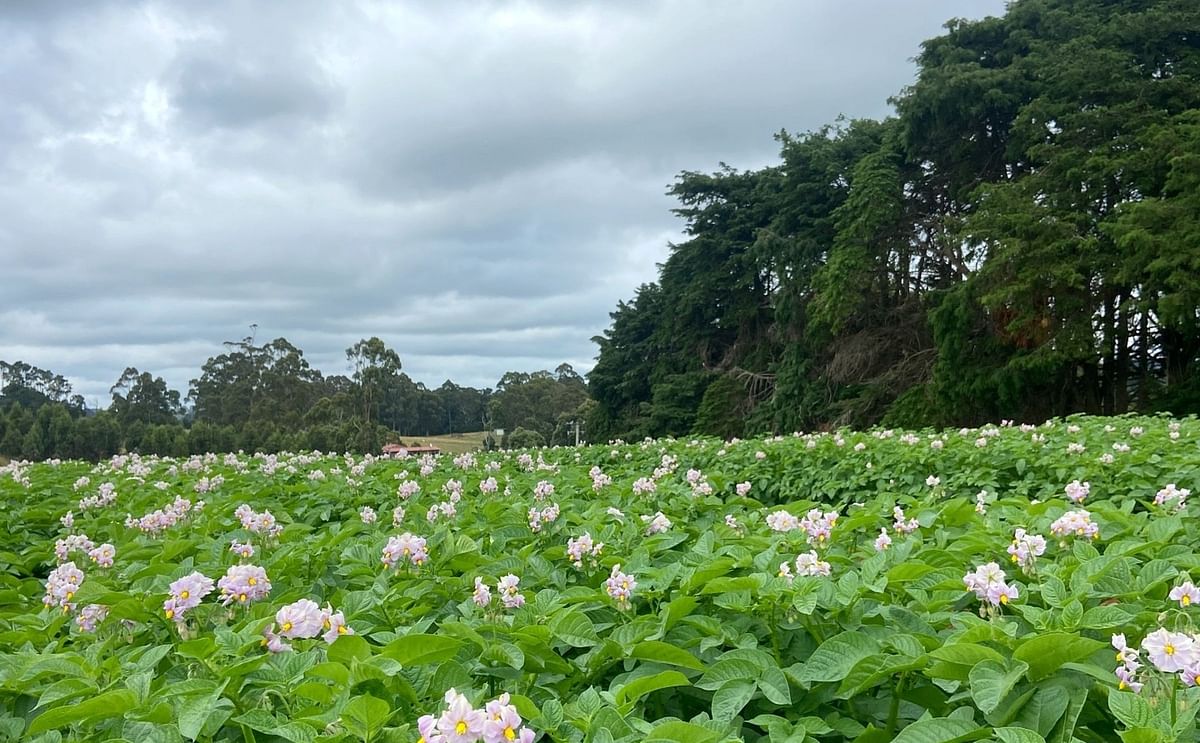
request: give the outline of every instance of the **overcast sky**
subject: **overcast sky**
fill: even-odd
[[[861,0],[440,2],[28,2],[0,4],[0,359],[24,361],[65,374],[90,403],[108,404],[108,389],[127,365],[153,371],[183,393],[205,360],[258,325],[259,340],[286,336],[326,373],[345,373],[344,348],[374,334],[396,349],[414,380],[492,386],[506,370],[552,368],[564,360],[587,371],[596,352],[590,338],[608,325],[608,311],[651,279],[680,226],[663,191],[680,170],[759,167],[776,160],[775,132],[811,130],[839,116],[880,117],[890,112],[886,99],[912,80],[919,42],[939,33],[945,19],[1001,14],[1003,0]]]

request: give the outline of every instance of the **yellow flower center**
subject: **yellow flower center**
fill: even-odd
[[[1167,644],[1164,648],[1164,652],[1169,656],[1173,656],[1175,652],[1175,647],[1171,644]]]
[[[1119,663],[1124,661],[1124,652],[1119,650],[1116,654],[1116,659]]]
[[[1124,691],[1127,687],[1127,683],[1123,680],[1119,682],[1119,689]]]
[[[291,630],[294,624],[290,622],[286,622],[281,626],[282,631],[286,632]]]
[[[253,586],[257,585],[257,579],[253,577],[252,577],[248,579],[248,585]]]
[[[467,731],[468,727],[465,721],[460,720],[455,726],[455,730],[456,734],[460,735],[464,735]]]
[[[66,598],[68,601],[72,599],[74,595],[74,592],[69,592],[66,594]]]
[[[247,594],[243,593],[238,595],[239,601],[243,603],[247,601]]]
[[[1006,604],[1009,602],[1009,598],[1007,594],[1000,594],[1000,595],[999,599],[1001,604]]]
[[[425,738],[423,736],[419,736],[416,743],[427,743]]]
[[[516,734],[512,727],[509,726],[505,728],[504,733],[505,738],[509,740],[515,740]]]
[[[331,624],[330,619],[326,618],[323,623],[323,627],[327,630],[331,628]]]
[[[173,617],[175,613],[173,609],[167,609],[166,611],[165,609],[165,614],[166,618],[170,619],[173,618]]]
[[[181,592],[180,597],[185,600],[188,599],[190,595],[189,591],[185,590]]]
[[[1188,606],[1191,602],[1191,598],[1189,594],[1184,594],[1181,598],[1181,602],[1182,606]]]
[[[338,627],[338,634],[341,635],[347,634],[348,630],[346,626],[342,625]]]

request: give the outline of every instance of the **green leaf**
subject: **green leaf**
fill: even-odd
[[[906,727],[893,739],[893,743],[956,743],[973,740],[986,735],[986,729],[977,726],[974,722],[951,718],[935,718],[914,722]]]
[[[1046,576],[1043,580],[1041,587],[1041,594],[1043,599],[1048,606],[1055,608],[1062,608],[1070,598],[1068,591],[1064,583],[1058,578],[1054,576]]]
[[[188,695],[179,697],[176,703],[177,707],[177,726],[181,734],[186,738],[194,740],[200,736],[205,726],[217,714],[219,706],[231,707],[232,703],[222,697],[223,690],[229,682],[227,678],[217,687],[205,694],[197,695]]]
[[[679,721],[670,721],[655,726],[646,736],[645,743],[659,742],[682,743],[713,743],[721,738],[720,734],[702,726],[691,723]]]
[[[727,681],[739,679],[750,680],[756,680],[761,672],[761,668],[751,661],[743,658],[727,658],[716,662],[708,670],[695,685],[701,689],[714,691]]]
[[[1085,611],[1078,626],[1085,629],[1109,629],[1122,626],[1129,623],[1133,616],[1117,606],[1095,606]]]
[[[349,667],[352,659],[365,660],[371,656],[371,648],[365,639],[357,635],[344,634],[338,637],[332,645],[327,649],[327,658],[331,661],[338,662]]]
[[[310,743],[318,737],[316,731],[309,726],[296,722],[280,723],[274,716],[262,709],[254,709],[240,716],[232,718],[232,722],[246,726],[258,732],[283,738],[291,743]]]
[[[792,701],[789,683],[786,676],[782,670],[775,666],[769,666],[764,668],[758,682],[759,688],[767,699],[774,704],[781,705],[790,705]]]
[[[1147,701],[1141,696],[1130,691],[1110,690],[1108,698],[1108,708],[1118,720],[1128,728],[1147,727],[1152,719],[1152,711]]]
[[[553,635],[566,644],[572,647],[589,647],[598,643],[598,637],[592,621],[579,610],[569,610],[560,613],[550,622],[549,626]]]
[[[929,653],[931,658],[945,662],[973,667],[981,661],[989,660],[998,663],[1004,663],[1004,658],[1000,653],[987,646],[974,643],[958,643],[937,648]]]
[[[461,640],[440,635],[413,634],[397,638],[385,646],[381,654],[399,662],[405,666],[412,666],[435,663],[453,658],[463,643]]]
[[[1161,743],[1167,740],[1163,733],[1154,728],[1141,727],[1118,732],[1124,743]]]
[[[548,732],[556,729],[563,723],[564,717],[564,712],[562,704],[557,699],[549,699],[542,705],[541,716],[542,723]]]
[[[1065,632],[1050,632],[1033,637],[1021,643],[1014,652],[1013,658],[1029,664],[1028,678],[1032,681],[1037,681],[1049,675],[1060,668],[1064,663],[1075,662],[1086,658],[1101,648],[1105,647],[1105,643]]]
[[[695,656],[688,652],[665,642],[657,641],[644,641],[637,644],[630,653],[630,657],[702,671],[705,667]]]
[[[877,652],[880,648],[879,643],[869,636],[855,631],[841,633],[827,640],[818,647],[804,664],[800,674],[805,680],[821,682],[841,681],[860,660]]]
[[[1066,690],[1060,686],[1044,686],[1037,689],[1033,696],[1021,709],[1015,721],[1020,725],[1036,731],[1043,736],[1048,735],[1058,721],[1063,715],[1069,705],[1069,696]]]
[[[1018,727],[996,727],[993,732],[994,736],[1002,743],[1046,743],[1045,739],[1037,733],[1026,728]]]
[[[28,734],[32,735],[78,722],[91,722],[107,718],[120,716],[137,705],[137,699],[133,692],[126,689],[107,691],[77,704],[72,704],[48,710],[35,717],[29,727]]]
[[[615,696],[618,707],[627,707],[646,694],[660,689],[690,685],[688,678],[678,671],[668,670],[653,675],[638,678],[622,686]]]
[[[1062,609],[1061,622],[1061,626],[1067,630],[1073,630],[1079,627],[1081,621],[1084,614],[1082,603],[1077,599],[1073,599]]]
[[[969,682],[971,695],[977,706],[985,715],[995,710],[1029,668],[1025,662],[1017,661],[1009,668],[992,660],[985,660],[975,665],[969,673]]]
[[[737,716],[754,695],[757,687],[755,682],[743,680],[732,680],[727,682],[715,692],[712,702],[712,715],[714,720],[728,722]]]
[[[350,700],[342,709],[341,717],[344,725],[350,732],[365,740],[373,738],[376,732],[381,729],[391,715],[391,711],[387,703],[370,695],[363,695]]]

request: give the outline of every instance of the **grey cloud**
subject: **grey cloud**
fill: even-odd
[[[19,358],[67,374],[88,398],[107,399],[107,389],[128,364],[156,372],[182,391],[208,356],[259,324],[259,338],[286,336],[326,373],[345,372],[344,349],[359,338],[378,334],[399,351],[410,375],[433,386],[447,379],[489,387],[508,369],[552,368],[564,359],[586,371],[596,350],[589,339],[604,328],[616,303],[650,278],[680,229],[664,190],[679,170],[761,166],[776,159],[775,131],[814,129],[838,116],[885,116],[887,98],[913,79],[911,58],[947,17],[1003,12],[1003,0],[760,2],[323,2],[276,3],[210,2],[11,3],[0,6],[0,102],[12,115],[0,118],[0,358]]]

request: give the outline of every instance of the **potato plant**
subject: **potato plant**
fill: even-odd
[[[1200,541],[1188,497],[1200,478],[1200,427],[1193,419],[1080,417],[1032,426],[1002,425],[956,431],[845,431],[736,441],[668,440],[419,459],[381,459],[311,453],[167,458],[119,456],[105,462],[12,462],[0,472],[0,739],[38,741],[422,741],[428,743],[819,741],[1195,741],[1200,643],[1196,630]]]

